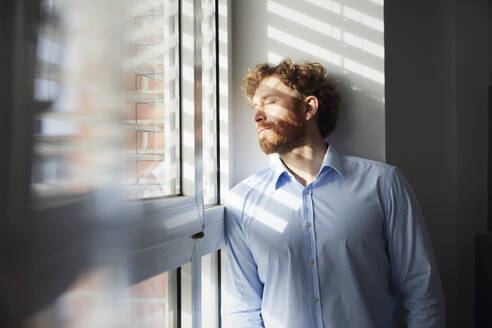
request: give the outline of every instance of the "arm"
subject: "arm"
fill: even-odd
[[[258,276],[257,267],[249,247],[246,242],[243,230],[240,224],[241,212],[239,208],[235,207],[231,204],[226,203],[225,222],[225,239],[228,247],[224,281],[224,297],[222,311],[223,326],[227,328],[232,327],[264,327],[261,315],[261,306],[263,290],[263,285]]]
[[[445,303],[436,262],[421,210],[415,194],[400,170],[394,168],[389,178],[387,204],[386,235],[393,279],[394,283],[402,298],[403,304],[406,310],[406,321],[409,328],[445,327]]]

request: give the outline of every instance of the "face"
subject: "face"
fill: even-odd
[[[298,95],[297,92],[286,85],[277,76],[271,76],[262,80],[257,88],[253,99],[254,117],[259,143],[261,148],[266,154],[277,153],[282,154],[290,151],[301,144],[305,133],[306,125],[301,116],[303,102]]]

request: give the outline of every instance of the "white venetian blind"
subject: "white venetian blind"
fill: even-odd
[[[85,4],[73,1],[47,0],[42,3],[46,18],[39,30],[35,85],[35,99],[46,106],[37,112],[34,135],[34,156],[32,176],[32,189],[35,197],[67,195],[86,193],[113,184],[123,185],[126,198],[137,199],[180,194],[179,49],[178,4],[176,0],[154,0],[130,1],[114,5],[112,15],[105,15],[112,4]]]

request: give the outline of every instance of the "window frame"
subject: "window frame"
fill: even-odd
[[[174,269],[187,262],[192,261],[193,327],[201,328],[201,257],[224,246],[223,226],[224,210],[220,205],[204,209],[203,193],[201,73],[201,0],[194,0],[194,99],[195,189],[192,195],[183,193],[179,196],[121,202],[116,198],[114,186],[77,196],[48,198],[35,203],[30,198],[30,188],[33,142],[33,116],[42,108],[46,108],[49,104],[31,101],[34,90],[33,76],[36,51],[36,25],[39,21],[39,2],[34,0],[9,0],[1,3],[3,16],[13,18],[2,20],[6,26],[0,33],[6,44],[11,44],[7,51],[0,56],[3,69],[7,71],[5,81],[14,81],[12,85],[7,82],[1,83],[6,96],[2,97],[4,121],[10,123],[11,128],[2,130],[2,143],[8,154],[2,175],[4,196],[1,200],[1,211],[6,213],[1,222],[5,228],[0,250],[7,255],[0,272],[8,283],[14,281],[14,289],[0,284],[2,290],[10,290],[4,296],[10,305],[5,311],[10,315],[6,322],[19,323],[45,305],[63,290],[73,277],[74,272],[90,266],[94,242],[101,247],[100,251],[110,252],[119,246],[122,257],[115,261],[116,265],[125,265],[130,271],[129,281],[134,283],[157,274]],[[95,213],[92,209],[101,207],[101,201],[108,202],[116,201],[118,205],[103,213]],[[216,21],[216,70],[218,70],[218,0],[214,0]],[[167,229],[164,223],[184,218],[187,223]],[[217,131],[219,131],[219,99],[217,86]],[[31,293],[42,297],[35,303],[31,301]],[[166,250],[177,251],[177,253],[165,258]],[[219,135],[217,135],[217,148],[219,153]],[[217,195],[220,190],[218,177],[217,182]],[[65,266],[70,270],[59,270]]]

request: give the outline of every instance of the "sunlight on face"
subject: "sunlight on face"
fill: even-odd
[[[299,95],[298,95],[297,91],[292,89],[282,82],[280,78],[276,75],[272,75],[265,78],[261,81],[254,95],[253,100],[254,105],[257,105],[268,96],[289,96],[295,99],[299,99]]]
[[[261,82],[257,89],[253,98],[254,117],[259,143],[261,148],[266,154],[277,153],[281,154],[288,152],[298,145],[301,141],[306,129],[305,123],[300,115],[303,103],[297,92],[286,85],[275,75],[266,78]]]

